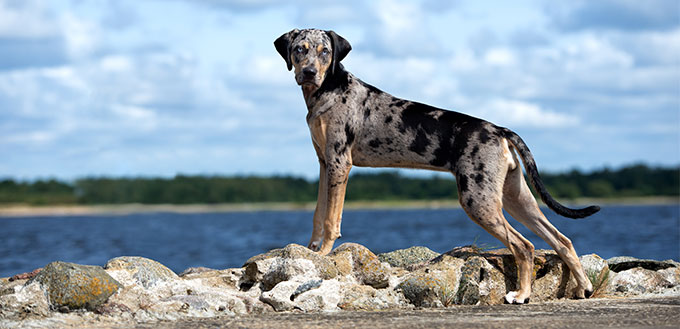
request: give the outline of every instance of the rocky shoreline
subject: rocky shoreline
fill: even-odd
[[[39,271],[0,279],[0,328],[27,327],[95,327],[152,325],[161,321],[192,321],[196,319],[219,319],[247,316],[298,313],[341,314],[351,312],[413,312],[419,310],[445,310],[456,305],[494,305],[503,303],[503,296],[515,287],[517,270],[511,255],[506,249],[484,250],[473,246],[459,247],[443,254],[436,253],[424,247],[415,247],[377,255],[359,244],[344,243],[327,256],[321,256],[302,246],[294,244],[249,258],[241,268],[225,269],[191,268],[178,275],[156,261],[139,257],[120,257],[109,260],[104,267],[55,262],[49,264]],[[624,298],[680,296],[680,263],[673,261],[642,260],[628,257],[617,257],[605,260],[594,254],[582,256],[581,261],[595,287],[594,299],[606,297]],[[532,303],[554,301],[571,298],[575,283],[566,266],[553,251],[537,250],[535,254]]]

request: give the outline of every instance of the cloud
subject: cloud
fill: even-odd
[[[15,1],[9,0],[0,0],[0,38],[25,39],[29,39],[33,38],[42,39],[56,36],[57,25],[53,14],[44,6],[44,2],[36,0]]]
[[[537,104],[524,101],[507,99],[495,99],[479,105],[479,113],[490,120],[501,125],[512,127],[538,127],[543,129],[550,128],[560,128],[574,126],[580,122],[579,118],[572,114],[560,113],[542,108]]]
[[[646,23],[633,30],[611,23],[597,25],[590,21],[591,3],[561,4],[561,9],[553,12],[514,6],[508,19],[490,14],[509,11],[500,4],[489,5],[481,2],[332,1],[205,1],[87,2],[0,1],[0,118],[0,153],[12,155],[0,164],[0,170],[13,175],[33,177],[49,174],[72,177],[88,174],[127,175],[173,175],[177,173],[294,173],[313,178],[319,173],[304,116],[307,112],[299,89],[271,42],[288,28],[311,26],[335,30],[349,40],[355,48],[343,63],[356,76],[394,95],[478,116],[518,131],[531,146],[540,163],[547,168],[567,168],[574,165],[592,166],[642,159],[665,163],[680,161],[676,151],[678,116],[677,78],[680,74],[680,28]],[[623,144],[612,151],[611,139]],[[634,6],[623,1],[616,7]],[[566,159],[564,153],[579,155]]]
[[[553,20],[555,26],[564,31],[577,31],[587,29],[608,29],[629,31],[650,30],[666,30],[676,28],[680,22],[680,13],[677,1],[659,0],[638,1],[634,0],[611,0],[589,1],[581,0],[562,3],[558,5],[551,1],[545,4],[546,11]]]

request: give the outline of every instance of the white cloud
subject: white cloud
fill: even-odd
[[[488,50],[484,55],[484,61],[486,64],[498,66],[508,66],[515,65],[516,61],[515,57],[513,53],[510,49],[504,48],[494,48]]]
[[[98,42],[100,33],[98,25],[78,17],[69,13],[65,13],[60,19],[60,25],[63,30],[62,34],[66,41],[68,52],[71,57],[75,59],[81,59],[87,57],[93,53],[99,46]]]
[[[481,115],[498,124],[510,127],[539,127],[544,129],[549,128],[560,128],[574,126],[580,122],[579,118],[573,115],[553,111],[543,108],[537,104],[518,100],[504,99],[495,99],[479,105]]]
[[[22,1],[0,0],[0,38],[30,38],[34,39],[54,36],[58,30],[58,26],[53,18],[49,13],[43,1],[29,0]]]

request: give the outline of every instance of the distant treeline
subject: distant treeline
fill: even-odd
[[[131,203],[154,204],[232,203],[249,202],[311,202],[316,200],[318,182],[292,176],[273,176],[269,177],[253,176],[189,176],[179,175],[173,178],[83,178],[70,183],[53,179],[28,182],[6,179],[0,181],[0,203],[55,204],[114,204]],[[650,167],[641,163],[615,170],[605,169],[584,173],[578,170],[562,173],[542,173],[541,176],[553,196],[565,199],[584,197],[605,198],[655,196],[680,196],[680,167]],[[458,196],[453,178],[443,178],[436,176],[425,178],[403,175],[395,171],[381,171],[376,173],[360,173],[352,175],[347,190],[347,200],[424,200],[453,199]]]

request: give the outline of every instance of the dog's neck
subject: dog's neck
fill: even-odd
[[[343,66],[339,65],[336,69],[335,72],[327,74],[322,83],[318,88],[312,85],[305,85],[301,86],[304,99],[309,112],[315,112],[321,103],[327,103],[334,100],[327,98],[331,95],[327,94],[339,88],[344,89],[343,86],[346,88],[349,83],[349,72],[345,71]],[[340,93],[332,93],[336,95]]]
[[[317,87],[313,85],[306,84],[301,86],[303,96],[308,107],[309,109],[311,99],[315,91],[316,91],[321,87]]]

